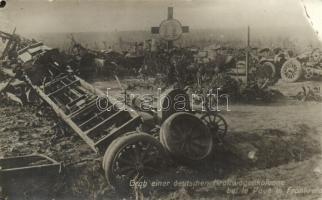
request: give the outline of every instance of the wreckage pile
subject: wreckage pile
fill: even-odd
[[[293,51],[286,49],[276,48],[272,50],[268,48],[259,49],[257,48],[250,48],[240,49],[217,46],[209,46],[204,49],[194,48],[177,48],[175,47],[168,49],[160,44],[160,48],[153,49],[153,51],[142,43],[135,43],[133,47],[136,50],[132,52],[127,51],[117,52],[110,48],[100,51],[86,48],[72,37],[72,45],[67,52],[63,54],[63,59],[66,65],[70,66],[77,75],[86,80],[114,78],[116,76],[122,77],[141,78],[146,81],[149,77],[155,79],[154,87],[166,88],[173,85],[179,88],[192,87],[196,93],[204,93],[215,88],[222,88],[224,93],[228,94],[232,100],[245,102],[258,100],[271,101],[282,96],[280,92],[270,89],[269,86],[273,85],[280,79],[286,82],[293,82],[303,79],[310,80],[319,78],[322,70],[321,61],[321,53],[319,49],[312,49],[314,50],[296,56]]]
[[[72,130],[96,153],[103,155],[102,166],[108,183],[118,189],[129,191],[129,182],[137,177],[151,177],[164,169],[167,163],[167,152],[174,157],[183,157],[183,163],[197,162],[208,158],[213,149],[214,140],[218,138],[222,139],[227,129],[227,122],[216,113],[206,113],[200,120],[190,109],[189,97],[182,103],[176,102],[176,95],[188,96],[182,89],[169,89],[164,92],[168,98],[163,99],[162,108],[158,114],[154,108],[146,112],[140,112],[129,108],[111,96],[106,97],[104,93],[98,90],[76,75],[71,67],[67,64],[58,50],[50,48],[41,43],[31,42],[28,46],[18,50],[15,57],[4,62],[1,67],[1,71],[11,77],[3,86],[2,90],[8,97],[22,105],[26,103],[36,102],[40,105],[44,105],[45,109],[50,109],[63,124],[68,126]],[[9,181],[14,177],[8,175],[6,164],[2,164],[4,168],[1,172],[2,180]],[[23,89],[11,91],[11,88],[21,84]],[[48,166],[32,166],[27,166],[28,170],[34,167],[43,168]],[[189,126],[185,125],[186,120],[190,120]],[[25,168],[16,168],[17,173]],[[182,143],[180,149],[175,143]],[[219,123],[223,123],[224,127],[220,128]],[[218,137],[219,129],[222,134]],[[198,128],[193,124],[199,124]],[[189,138],[185,135],[189,133]]]
[[[301,101],[314,101],[321,102],[322,100],[322,96],[320,94],[319,88],[317,87],[312,88],[308,86],[306,87],[303,86],[301,91],[295,96],[295,98]]]
[[[42,113],[53,113],[59,125],[55,126],[61,133],[74,131],[88,146],[92,151],[100,155],[102,163],[102,168],[108,183],[124,193],[128,192],[130,181],[136,181],[144,176],[153,177],[164,170],[164,168],[175,160],[187,166],[206,161],[214,152],[222,147],[227,130],[227,123],[223,117],[216,112],[208,112],[198,115],[192,111],[187,93],[184,89],[187,85],[203,94],[210,90],[221,89],[237,101],[241,99],[254,100],[271,100],[281,94],[268,88],[268,85],[273,83],[272,76],[272,65],[266,64],[261,64],[254,57],[250,62],[264,68],[254,67],[245,88],[240,80],[233,77],[239,75],[238,70],[231,66],[244,66],[245,62],[235,59],[228,59],[224,56],[218,56],[219,60],[208,62],[191,51],[176,49],[171,54],[167,53],[168,65],[158,72],[166,74],[166,79],[162,82],[164,86],[177,85],[163,92],[166,97],[161,101],[161,110],[151,106],[148,111],[135,104],[130,108],[127,104],[119,101],[110,96],[106,98],[104,93],[98,90],[77,75],[77,73],[86,74],[79,65],[86,66],[80,62],[72,67],[70,60],[57,49],[53,49],[35,41],[30,41],[28,45],[18,46],[18,39],[9,44],[7,54],[12,53],[11,57],[7,56],[0,66],[6,80],[1,86],[1,94],[5,97],[15,101],[20,104],[35,104],[42,108]],[[76,44],[77,61],[100,63],[103,70],[107,63],[113,67],[109,73],[117,75],[116,69],[121,65],[119,60],[109,61],[106,52],[94,52]],[[185,96],[185,101],[176,102],[176,95]],[[141,70],[137,73],[146,73],[145,65],[141,66]],[[248,157],[249,152],[245,151],[242,156]]]
[[[103,51],[95,50],[86,48],[80,43],[75,40],[73,36],[71,38],[72,42],[71,46],[65,54],[66,60],[68,65],[72,67],[76,74],[85,79],[101,78],[102,79],[115,76],[113,75],[123,76],[134,75],[138,75],[138,73],[144,63],[144,55],[141,53],[119,52],[114,51],[111,49]]]

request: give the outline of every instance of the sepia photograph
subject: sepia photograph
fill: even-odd
[[[193,200],[197,199],[236,200],[322,200],[322,67],[322,0],[46,0],[0,0],[0,200],[146,200]]]

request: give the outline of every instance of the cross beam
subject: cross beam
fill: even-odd
[[[163,40],[172,41],[179,39],[182,33],[188,33],[189,31],[189,26],[182,26],[180,22],[173,17],[174,13],[173,12],[173,7],[168,7],[167,19],[161,22],[160,26],[158,27],[151,27],[151,33],[154,34],[159,34]]]
[[[168,18],[166,19],[173,19],[173,7],[168,7]]]

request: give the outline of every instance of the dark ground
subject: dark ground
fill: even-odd
[[[192,180],[196,177],[205,180],[209,185],[198,187],[157,187],[148,195],[144,194],[147,199],[272,199],[319,199],[322,195],[321,191],[312,189],[322,188],[321,142],[322,130],[321,116],[322,117],[321,103],[313,102],[303,102],[291,100],[285,100],[281,102],[261,105],[230,105],[230,112],[222,112],[229,125],[228,136],[226,140],[227,145],[232,144],[240,144],[240,149],[255,151],[253,157],[250,153],[247,158],[242,158],[238,152],[225,152],[225,147],[218,147],[213,156],[213,160],[194,168],[190,168],[181,166],[171,169],[163,178],[186,180]],[[15,185],[9,186],[20,196],[12,199],[118,199],[122,198],[111,188],[106,183],[101,166],[100,156],[96,155],[77,135],[69,131],[62,133],[51,128],[55,123],[52,118],[37,114],[35,107],[26,106],[22,107],[1,99],[0,106],[0,156],[12,156],[29,154],[35,152],[44,154],[64,163],[63,171],[56,180],[50,180],[48,184],[40,185],[36,182],[23,191],[18,191]],[[243,187],[246,194],[241,194],[242,186],[219,186],[209,184],[216,180],[226,180],[228,179],[235,181],[267,180],[276,181],[282,181],[283,185]],[[285,93],[291,91],[295,94],[302,84],[322,84],[309,82],[286,84],[280,82],[274,87]],[[95,84],[102,89],[107,86],[112,88],[113,92],[119,92],[114,81],[110,82],[102,82]],[[306,192],[297,192],[291,188],[305,188]],[[282,189],[278,193],[277,189]]]

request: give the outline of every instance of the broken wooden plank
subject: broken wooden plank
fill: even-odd
[[[111,109],[112,106],[108,108],[109,109],[104,110],[97,114],[95,112],[95,115],[87,120],[78,126],[82,127],[86,125],[94,119],[97,118],[108,111],[110,109]]]
[[[39,87],[33,85],[30,79],[26,76],[25,77],[26,80],[42,99],[47,102],[58,116],[62,118],[62,120],[68,124],[85,142],[89,145],[94,152],[97,152],[97,150],[94,145],[94,142],[88,137],[84,133],[72,120],[72,119],[65,114],[63,110],[58,107]]]
[[[86,89],[100,97],[107,97],[111,104],[115,105],[115,107],[119,110],[124,110],[128,112],[131,116],[131,117],[135,118],[135,117],[139,116],[137,112],[135,110],[121,102],[109,95],[110,96],[106,96],[106,94],[102,91],[92,86],[92,85],[80,78],[77,79],[79,79],[82,86]]]
[[[85,132],[86,135],[88,135],[100,129],[103,125],[109,121],[110,121],[122,113],[124,113],[124,111],[120,110],[122,111],[119,111],[115,113],[109,117],[93,127]]]
[[[139,115],[138,117],[133,118],[125,123],[121,126],[117,128],[112,131],[107,135],[101,139],[96,142],[95,142],[94,146],[99,147],[101,147],[103,144],[111,142],[114,138],[115,139],[123,134],[124,134],[132,129],[137,126],[141,119]]]
[[[57,90],[47,95],[50,96],[51,96],[60,92],[66,89],[75,84],[79,82],[79,80],[76,80],[68,84],[61,88],[60,88]]]

